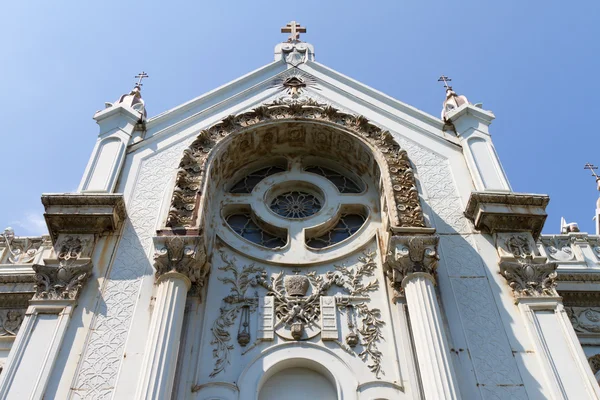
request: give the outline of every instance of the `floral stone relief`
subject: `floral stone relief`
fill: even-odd
[[[230,362],[230,354],[234,349],[230,330],[240,315],[237,342],[242,347],[246,347],[252,339],[247,316],[259,309],[259,327],[255,341],[243,351],[242,356],[262,342],[274,340],[274,333],[283,340],[290,341],[308,340],[321,334],[321,340],[334,342],[351,355],[360,357],[379,380],[384,373],[381,364],[383,355],[377,346],[383,339],[381,329],[384,324],[379,308],[369,308],[370,293],[379,288],[379,281],[373,277],[376,265],[374,252],[364,252],[355,266],[336,265],[333,270],[320,275],[313,271],[301,275],[299,269],[288,275],[283,270],[270,276],[265,269],[254,264],[239,266],[237,259],[220,252],[224,265],[218,269],[225,273],[217,278],[230,287],[230,294],[224,298],[219,317],[213,322],[211,343],[216,364],[209,377],[214,377],[226,369]],[[339,339],[337,324],[337,312],[346,315],[348,332],[343,341]],[[335,295],[328,294],[335,288],[339,289]]]

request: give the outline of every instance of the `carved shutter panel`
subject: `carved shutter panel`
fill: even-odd
[[[321,338],[323,341],[330,340],[338,340],[337,316],[336,309],[336,304],[334,296],[323,296],[320,298],[321,314]]]
[[[259,310],[258,317],[259,315],[258,339],[265,341],[272,341],[274,338],[274,302],[272,296],[265,296],[259,298]]]

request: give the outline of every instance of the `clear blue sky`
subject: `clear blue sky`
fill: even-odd
[[[442,73],[452,77],[455,90],[497,114],[490,132],[514,190],[521,192],[548,193],[551,197],[545,233],[558,233],[560,217],[579,223],[583,231],[594,232],[593,218],[597,194],[593,180],[583,168],[585,161],[600,164],[598,109],[600,90],[600,1],[466,1],[462,2],[398,1],[197,1],[193,2],[57,1],[4,1],[0,27],[0,146],[1,164],[0,229],[12,224],[18,236],[43,233],[41,192],[68,192],[76,189],[97,136],[97,127],[91,115],[132,87],[134,75],[143,69],[150,74],[143,91],[150,117],[234,79],[271,61],[274,45],[286,38],[278,29],[293,18],[309,29],[303,38],[315,46],[317,61],[438,117],[445,90],[436,80]]]

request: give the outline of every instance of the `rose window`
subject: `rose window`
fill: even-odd
[[[372,219],[371,209],[378,204],[375,184],[366,185],[362,179],[348,171],[340,170],[332,163],[326,160],[319,166],[317,158],[307,157],[306,164],[301,157],[281,158],[277,162],[249,169],[234,176],[233,183],[223,195],[221,212],[224,224],[223,236],[232,243],[239,239],[255,244],[255,251],[272,251],[276,249],[279,259],[289,253],[289,262],[308,261],[309,254],[336,249],[337,244],[351,240],[364,230],[367,220]],[[237,248],[244,251],[252,249],[239,241]]]
[[[286,218],[295,219],[308,217],[318,212],[321,208],[321,203],[313,194],[297,191],[292,191],[280,195],[274,198],[271,203],[270,209],[277,214]]]

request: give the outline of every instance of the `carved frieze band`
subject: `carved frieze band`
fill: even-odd
[[[208,266],[206,262],[206,253],[202,236],[162,236],[154,238],[156,252],[154,257],[155,265],[155,275],[156,279],[169,272],[175,272],[180,273],[188,277],[193,284],[200,287],[204,286],[205,281],[208,271]]]
[[[379,151],[387,166],[385,167],[391,179],[392,204],[389,211],[392,224],[399,227],[424,227],[425,225],[414,176],[406,151],[400,148],[390,133],[370,123],[365,117],[348,114],[310,99],[300,99],[292,102],[278,101],[263,105],[251,111],[227,118],[200,133],[198,137],[184,152],[179,168],[167,223],[168,227],[175,229],[189,229],[197,226],[198,209],[202,195],[202,188],[206,178],[206,163],[211,150],[224,138],[242,130],[271,122],[316,122],[332,124],[339,128],[355,133]]]
[[[556,263],[546,263],[520,262],[504,261],[500,263],[500,272],[508,282],[513,291],[515,297],[531,297],[550,296],[554,297],[558,296],[556,290],[557,280]]]
[[[392,236],[390,239],[390,253],[388,254],[387,273],[389,279],[396,289],[400,290],[403,280],[414,273],[425,273],[435,277],[435,272],[439,258],[437,248],[439,237],[435,236]]]

